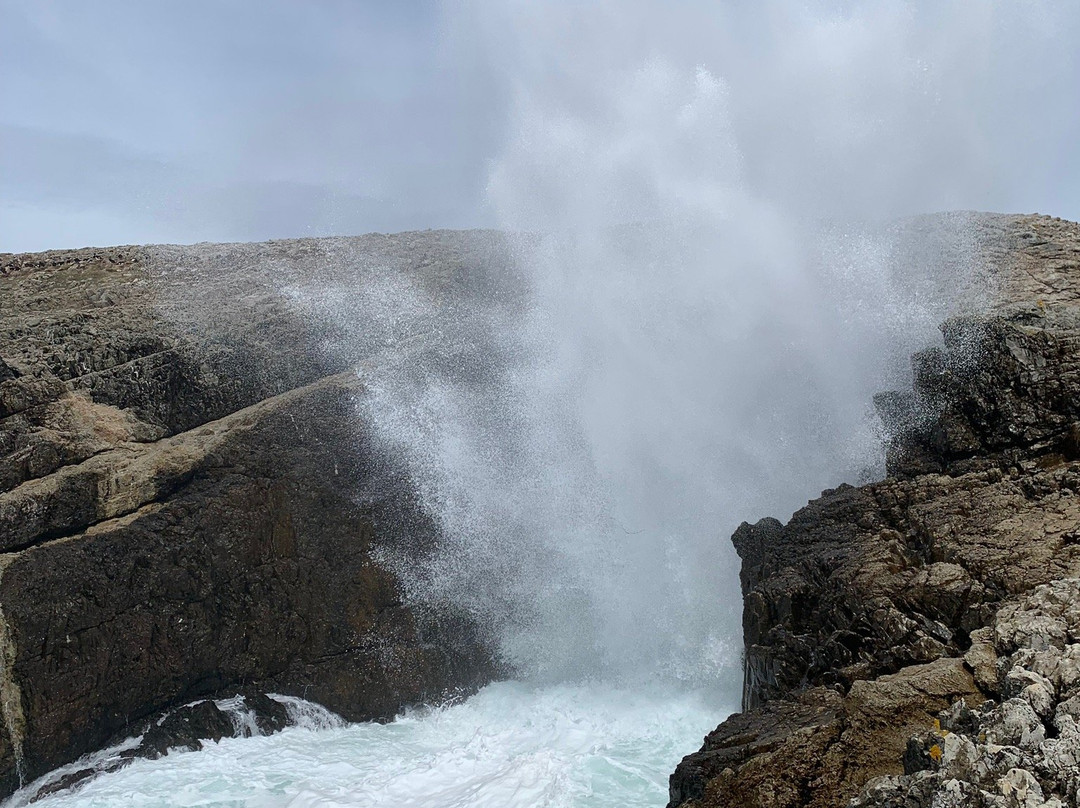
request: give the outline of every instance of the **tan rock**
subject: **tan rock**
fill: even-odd
[[[831,687],[845,694],[837,711],[843,728],[818,761],[792,760],[788,769],[804,773],[801,795],[768,805],[841,805],[850,797],[859,808],[915,808],[1080,805],[1080,779],[1066,750],[1077,722],[1069,699],[1080,687],[1075,645],[1080,644],[1080,225],[1044,217],[974,216],[967,220],[992,278],[996,297],[988,309],[943,323],[944,348],[929,348],[913,357],[913,390],[886,393],[875,399],[890,439],[887,479],[858,488],[843,485],[798,511],[785,526],[773,519],[742,525],[732,538],[742,560],[747,676],[743,716],[717,728],[698,756],[731,742],[726,726],[760,734],[807,687]],[[701,806],[766,804],[744,788],[742,773],[758,765],[752,755],[715,782],[705,770],[681,766],[672,777],[671,808],[693,793]],[[971,707],[943,709],[963,697]],[[1003,703],[978,707],[983,696]]]

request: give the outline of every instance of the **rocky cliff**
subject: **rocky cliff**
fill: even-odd
[[[723,722],[671,777],[669,808],[837,806],[1047,808],[1080,805],[1080,225],[1046,217],[984,217],[970,220],[992,283],[991,301],[982,311],[943,324],[944,345],[913,357],[913,390],[879,395],[877,405],[891,437],[886,480],[825,492],[783,524],[771,519],[741,526],[732,539],[742,560],[745,654],[744,711]]]
[[[366,393],[364,369],[389,344],[411,339],[413,353],[469,350],[423,334],[394,333],[410,324],[361,306],[354,314],[365,327],[346,340],[341,332],[358,323],[313,316],[312,289],[348,291],[402,284],[434,311],[452,312],[475,298],[505,299],[506,244],[492,233],[435,233],[243,245],[97,249],[0,256],[0,764],[0,794],[129,732],[146,717],[205,696],[267,690],[314,699],[349,719],[384,718],[406,705],[478,686],[496,673],[475,628],[448,607],[417,614],[401,603],[396,578],[372,558],[379,547],[419,555],[439,540],[438,529],[416,503],[410,481],[357,413]]]

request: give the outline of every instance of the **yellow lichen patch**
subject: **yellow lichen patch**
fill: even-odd
[[[929,754],[932,760],[936,762],[940,761],[942,756],[942,749],[940,745],[935,744],[930,747]]]

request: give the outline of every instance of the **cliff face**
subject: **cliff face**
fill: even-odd
[[[266,690],[314,699],[350,719],[385,718],[402,706],[478,686],[496,674],[475,627],[447,609],[416,615],[400,602],[395,576],[372,560],[373,549],[393,545],[417,556],[439,539],[437,528],[415,503],[410,483],[357,414],[366,384],[353,368],[376,355],[374,340],[339,340],[334,321],[315,317],[281,290],[313,278],[320,287],[358,285],[395,277],[443,308],[462,303],[505,264],[505,245],[490,234],[425,233],[355,239],[183,248],[86,250],[0,257],[0,779],[1,794],[124,733],[150,714],[209,695]]]
[[[944,324],[944,346],[915,356],[913,391],[881,395],[876,403],[892,436],[885,481],[826,492],[783,524],[771,519],[740,527],[732,538],[741,557],[746,665],[743,712],[722,723],[672,774],[670,806],[838,806],[1027,806],[1080,805],[1080,577],[1080,225],[1043,217],[990,217],[979,220],[985,262],[993,269],[994,303],[983,313]]]

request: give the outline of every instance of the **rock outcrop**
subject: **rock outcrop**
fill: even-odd
[[[902,808],[908,805],[932,805],[938,808],[1018,806],[1024,808],[1058,808],[1080,804],[1080,579],[1074,578],[1044,585],[999,611],[992,625],[975,631],[964,661],[983,691],[994,697],[973,708],[963,699],[941,712],[933,728],[914,734],[908,741],[903,760],[905,775],[886,775],[871,781],[852,805],[856,808]]]
[[[860,487],[842,486],[799,510],[785,526],[771,519],[741,526],[732,539],[743,561],[745,665],[744,712],[731,717],[706,738],[701,750],[685,758],[671,778],[671,807],[836,806],[1055,806],[1080,804],[1080,736],[1076,735],[1075,661],[1080,625],[1076,596],[1080,575],[1080,226],[1043,216],[972,218],[993,283],[993,301],[982,311],[944,324],[944,346],[915,356],[912,391],[881,395],[876,403],[891,437],[886,480]]]
[[[56,770],[37,780],[13,798],[17,804],[33,803],[50,794],[76,789],[84,782],[101,774],[115,772],[139,758],[156,759],[175,751],[200,751],[208,741],[218,742],[224,738],[269,735],[301,722],[282,701],[257,692],[220,699],[204,699],[172,709],[132,726],[125,727],[123,739],[102,750],[83,757],[73,765]],[[316,729],[328,725],[337,726],[345,723],[338,717],[326,711],[325,720]],[[315,705],[305,703],[309,709]]]
[[[389,344],[412,339],[412,352],[447,352],[446,340],[386,332],[403,324],[391,315],[381,325],[367,306],[354,313],[367,327],[345,340],[340,332],[357,324],[313,315],[314,290],[360,290],[386,283],[403,284],[440,312],[463,306],[476,295],[496,299],[507,246],[493,233],[435,233],[341,239],[167,248],[119,248],[0,256],[0,787],[0,795],[135,728],[147,717],[200,698],[227,693],[268,691],[313,699],[351,720],[386,718],[405,705],[476,687],[497,673],[476,628],[448,607],[415,613],[402,603],[396,577],[373,559],[373,550],[390,546],[419,557],[439,539],[438,528],[417,504],[410,480],[358,414],[365,394],[364,366]]]

